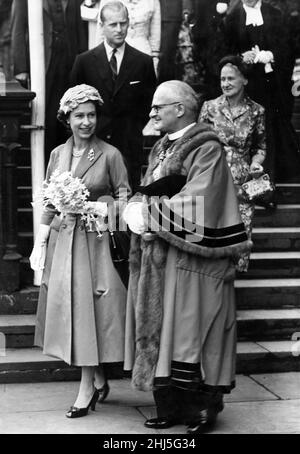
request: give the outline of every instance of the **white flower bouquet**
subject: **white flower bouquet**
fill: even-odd
[[[83,182],[78,178],[72,176],[71,172],[64,172],[60,174],[56,169],[50,177],[49,182],[44,182],[42,188],[43,206],[46,207],[50,205],[54,206],[58,211],[64,214],[69,213],[83,213],[87,199],[90,194]]]
[[[41,197],[42,197],[44,208],[51,206],[64,215],[69,214],[80,214],[82,219],[88,228],[88,231],[96,231],[100,237],[105,229],[106,230],[105,218],[107,215],[107,204],[103,202],[95,202],[87,201],[90,194],[88,190],[80,178],[74,176],[68,171],[61,173],[57,169],[51,176],[48,183],[46,180],[43,184]]]

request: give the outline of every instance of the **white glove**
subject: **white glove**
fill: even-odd
[[[89,210],[93,211],[93,214],[105,217],[108,215],[108,211],[107,204],[106,202],[96,201],[94,202],[87,202],[85,206],[85,207],[89,212]]]
[[[31,268],[35,271],[43,270],[45,265],[46,254],[47,248],[47,240],[49,236],[50,226],[41,224],[38,231],[32,252],[29,258]]]
[[[145,232],[146,228],[145,223],[143,216],[143,203],[141,202],[130,202],[126,207],[122,215],[124,220],[128,225],[130,229],[133,233],[139,234],[139,235]]]
[[[251,51],[247,51],[242,54],[243,60],[246,64],[253,64],[255,61],[257,54],[255,50],[253,48]]]
[[[218,2],[216,6],[216,10],[218,14],[225,14],[225,12],[226,12],[228,8],[228,4],[224,2]]]
[[[274,56],[272,52],[270,51],[259,50],[259,47],[255,58],[254,63],[261,63],[266,65],[274,62]]]
[[[96,1],[97,0],[84,0],[83,4],[88,7],[93,7],[95,5]]]

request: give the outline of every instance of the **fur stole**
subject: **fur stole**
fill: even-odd
[[[183,174],[183,163],[189,154],[191,152],[208,141],[215,141],[219,143],[220,141],[217,135],[211,126],[203,123],[199,123],[192,127],[179,139],[174,141],[172,145],[168,149],[168,155],[165,160],[161,175],[161,177],[177,174]],[[155,144],[149,156],[149,163],[147,171],[143,180],[144,185],[150,184],[153,180],[153,170],[157,167],[160,152],[165,146],[166,142],[168,142],[168,136],[166,135]]]

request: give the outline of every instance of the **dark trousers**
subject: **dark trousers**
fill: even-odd
[[[153,393],[157,409],[157,417],[165,417],[169,419],[176,419],[185,424],[189,424],[197,420],[200,410],[213,406],[219,405],[222,401],[222,393],[214,391],[202,390],[191,391],[171,386],[164,386],[166,387],[157,388]]]

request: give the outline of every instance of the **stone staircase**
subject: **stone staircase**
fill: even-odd
[[[264,208],[256,207],[253,236],[254,245],[248,274],[238,276],[235,282],[237,301],[238,339],[237,373],[256,373],[294,371],[300,371],[300,348],[296,342],[300,337],[300,183],[282,184],[276,185],[280,204],[274,213],[267,212]],[[31,285],[33,277],[28,262],[29,253],[32,247],[32,213],[30,205],[31,199],[29,149],[28,144],[20,150],[18,166],[19,215],[18,219],[19,233],[19,250],[24,257],[22,265],[22,290],[8,295],[0,293],[0,383],[19,382],[71,380],[79,378],[80,372],[78,368],[66,366],[62,361],[43,355],[39,349],[33,347],[33,340],[38,292],[38,288]],[[108,375],[115,376],[120,374],[120,369],[108,368]],[[296,126],[300,136],[300,120],[296,118]],[[300,104],[297,99],[296,113],[300,112]]]
[[[243,276],[239,276],[235,282],[237,298],[238,341],[237,372],[242,373],[276,372],[300,370],[299,358],[291,352],[298,333],[300,337],[300,226],[300,211],[300,184],[286,185],[281,184],[278,188],[282,202],[274,214],[269,214],[263,209],[258,208],[255,217],[255,226],[253,236],[255,246],[252,254],[249,272]],[[39,349],[33,347],[33,340],[38,292],[37,287],[28,287],[12,295],[0,295],[0,333],[5,334],[6,346],[6,356],[0,356],[0,382],[28,381],[71,380],[79,378],[79,369],[66,366],[63,362],[43,355]],[[32,244],[32,238],[21,233],[19,238],[24,238],[23,250],[27,255]],[[27,280],[30,275],[25,273]],[[293,204],[286,203],[292,200]]]

